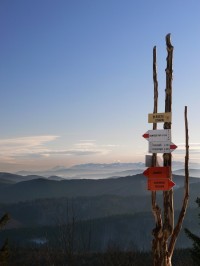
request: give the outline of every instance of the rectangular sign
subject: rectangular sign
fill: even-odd
[[[149,177],[148,182],[148,190],[155,191],[167,191],[171,190],[171,189],[175,184],[174,182],[167,178],[168,179],[150,179]]]
[[[170,141],[160,142],[154,141],[156,142],[149,142],[149,153],[170,153],[178,147],[171,142]]]
[[[171,129],[159,129],[157,130],[148,130],[148,136],[149,134],[148,140],[152,142],[155,141],[161,141],[159,142],[166,141],[170,141],[171,143]]]
[[[143,173],[146,177],[151,178],[169,178],[170,176],[170,167],[165,166],[163,167],[150,167],[146,169]]]
[[[164,113],[152,113],[148,114],[148,123],[152,123],[167,122],[171,122],[171,112],[168,112]]]

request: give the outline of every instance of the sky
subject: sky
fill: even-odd
[[[157,48],[157,64],[159,91],[159,112],[164,112],[165,90],[166,47],[165,36],[171,32],[171,41],[174,47],[173,72],[172,125],[172,141],[179,147],[173,153],[173,160],[184,161],[185,149],[184,107],[188,106],[189,139],[190,145],[190,162],[200,162],[200,126],[198,116],[200,112],[200,33],[200,1],[172,0],[167,1],[147,0],[0,0],[0,7],[0,134],[0,171],[37,170],[52,168],[58,165],[68,167],[72,165],[86,163],[143,162],[148,151],[148,142],[141,136],[148,130],[152,129],[152,124],[148,124],[148,113],[153,113],[152,51],[155,44]],[[159,124],[158,128],[162,128],[164,124]]]

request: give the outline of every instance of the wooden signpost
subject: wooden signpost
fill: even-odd
[[[172,77],[173,69],[172,71],[173,48],[170,38],[170,34],[166,35],[167,57],[166,78],[165,101],[165,113],[158,113],[158,87],[156,63],[156,46],[153,50],[153,70],[154,92],[154,104],[153,113],[148,115],[148,123],[153,123],[153,130],[149,130],[142,136],[148,141],[149,147],[149,152],[153,154],[145,159],[148,167],[151,159],[151,164],[149,168],[145,170],[143,174],[147,177],[147,187],[151,192],[152,213],[153,213],[155,220],[155,227],[152,231],[153,239],[152,243],[153,261],[153,266],[172,266],[171,262],[177,238],[180,231],[185,214],[187,206],[189,194],[189,176],[188,165],[189,155],[188,134],[187,111],[187,107],[185,107],[185,121],[186,143],[185,170],[185,186],[183,203],[177,222],[176,226],[174,226],[173,188],[175,184],[172,180],[172,174],[171,170],[172,160],[171,152],[178,147],[171,141],[172,103]],[[163,212],[157,203],[156,196],[157,191],[163,191]],[[157,153],[163,153],[163,167],[157,167]],[[157,123],[164,123],[164,129],[157,129]]]

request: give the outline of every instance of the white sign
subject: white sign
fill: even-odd
[[[171,129],[159,129],[157,130],[148,130],[149,138],[147,139],[151,142],[157,141],[161,142],[166,141],[170,141],[171,143]]]
[[[160,142],[156,141],[154,142],[149,142],[149,153],[170,153],[178,147],[173,143],[169,141]]]

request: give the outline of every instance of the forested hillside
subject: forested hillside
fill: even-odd
[[[7,235],[11,245],[29,246],[41,244],[47,244],[50,246],[58,245],[55,236],[58,238],[60,230],[64,234],[64,227],[73,228],[74,249],[84,249],[81,243],[90,242],[89,250],[95,252],[104,251],[111,245],[126,250],[132,247],[137,250],[150,250],[152,237],[151,232],[154,226],[154,220],[151,211],[151,203],[150,192],[146,190],[146,177],[139,175],[125,177],[95,180],[65,180],[57,181],[44,178],[35,179],[24,181],[19,181],[20,177],[17,175],[18,181],[16,184],[12,175],[12,181],[0,183],[1,213],[9,213],[11,218],[4,231],[1,234],[3,240]],[[185,227],[192,227],[196,232],[198,229],[198,224],[194,218],[197,214],[195,200],[200,190],[200,179],[196,178],[191,178],[189,207],[184,224]],[[175,212],[175,219],[182,203],[183,191],[183,176],[173,176],[176,183],[174,198],[176,214]],[[176,247],[183,248],[191,246],[190,242],[182,232]],[[162,193],[158,193],[157,199],[159,204],[162,205]],[[5,181],[5,175],[1,177]],[[82,241],[79,240],[82,234]]]

